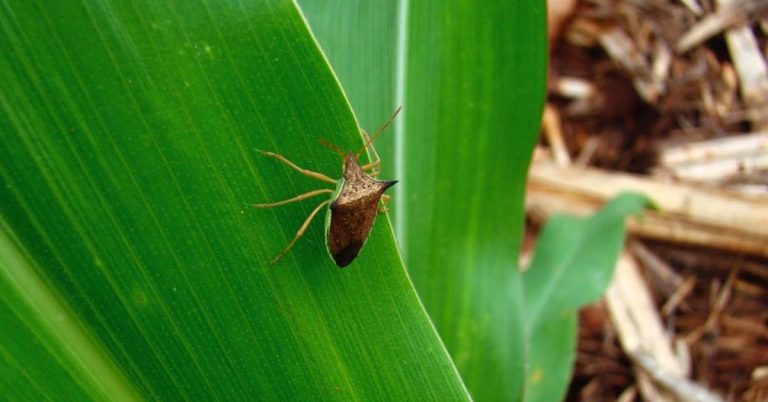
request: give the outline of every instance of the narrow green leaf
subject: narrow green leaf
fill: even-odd
[[[580,307],[598,299],[608,286],[619,254],[623,246],[626,216],[641,213],[650,203],[645,196],[632,193],[624,193],[611,200],[595,215],[585,218],[556,215],[549,220],[538,238],[532,262],[523,277],[526,299],[525,321],[530,342],[530,371],[527,378],[526,401],[553,401],[562,399],[569,383],[575,350],[577,323],[577,312]]]
[[[344,149],[356,149],[363,143],[347,102],[293,1],[224,2],[192,1],[175,4],[142,0],[99,2],[77,0],[12,2],[0,0],[0,170],[0,277],[2,326],[0,364],[5,367],[0,393],[11,399],[130,399],[169,400],[385,400],[466,400],[466,391],[407,279],[386,216],[380,216],[362,254],[349,268],[340,271],[326,255],[321,217],[277,266],[267,263],[289,242],[318,199],[269,210],[251,208],[251,204],[288,198],[324,185],[258,153],[259,149],[279,152],[303,167],[338,177],[341,160],[316,141],[324,137]],[[70,330],[53,330],[60,310]],[[19,281],[20,274],[35,281]]]

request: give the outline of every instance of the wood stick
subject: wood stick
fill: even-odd
[[[753,32],[749,26],[743,25],[726,30],[725,38],[739,77],[741,95],[744,102],[749,108],[759,107],[768,103],[768,65]],[[763,114],[755,114],[750,117],[753,129],[768,129],[768,118]],[[766,3],[756,1],[716,0],[717,4],[722,8],[736,7],[748,4]]]
[[[624,173],[612,173],[591,168],[561,167],[551,162],[539,161],[532,165],[529,174],[528,193],[526,204],[532,218],[542,220],[554,212],[563,212],[575,214],[585,214],[593,212],[609,199],[622,191],[633,191],[646,194],[655,202],[660,211],[647,212],[642,220],[630,220],[628,227],[630,232],[642,236],[680,243],[704,246],[764,256],[768,256],[768,199],[764,197],[746,197],[713,189],[704,189],[687,184],[667,183]]]
[[[678,363],[672,348],[670,339],[668,339],[655,308],[649,291],[639,272],[635,262],[628,253],[623,252],[619,259],[613,279],[605,295],[606,304],[619,337],[620,342],[625,352],[629,355],[638,351],[649,353],[658,364],[675,377],[682,377],[686,375],[683,366]],[[639,372],[638,379],[638,385],[646,400],[673,400],[664,397],[649,380],[650,379]]]

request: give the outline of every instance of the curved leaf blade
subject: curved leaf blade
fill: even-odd
[[[322,223],[316,223],[277,267],[267,263],[291,239],[312,205],[300,204],[268,211],[250,209],[251,203],[272,201],[317,188],[317,183],[259,154],[259,148],[280,152],[305,167],[328,173],[339,170],[340,161],[315,141],[323,136],[345,149],[356,149],[362,142],[348,105],[294,4],[290,1],[230,2],[192,1],[177,5],[153,2],[87,2],[67,0],[56,2],[0,3],[0,29],[9,40],[0,42],[0,182],[0,209],[5,237],[16,238],[29,255],[29,265],[59,301],[72,313],[94,344],[142,398],[163,400],[246,399],[372,399],[421,400],[425,395],[442,400],[466,398],[465,390],[405,275],[387,219],[380,217],[363,253],[349,269],[339,271],[325,254]],[[32,384],[20,374],[1,384],[3,394]],[[9,265],[3,264],[2,286],[19,294],[27,290],[11,283]],[[20,295],[3,298],[5,311],[20,308]],[[95,388],[81,385],[82,393],[101,400]],[[18,361],[23,346],[7,352]]]

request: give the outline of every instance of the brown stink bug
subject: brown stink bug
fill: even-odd
[[[383,197],[385,201],[390,198],[382,193],[398,181],[382,181],[375,178],[379,172],[380,159],[372,144],[393,120],[400,110],[399,107],[377,132],[371,137],[363,130],[366,142],[357,153],[350,152],[344,153],[337,147],[324,141],[320,142],[338,153],[343,159],[343,173],[341,178],[335,180],[323,174],[301,168],[283,156],[272,152],[260,151],[264,155],[274,158],[304,175],[336,186],[335,190],[327,188],[314,190],[283,201],[252,205],[257,208],[271,208],[307,199],[322,194],[331,194],[330,198],[320,203],[309,215],[285,249],[272,260],[273,264],[279,261],[305,232],[312,220],[324,206],[328,206],[326,216],[326,242],[328,251],[338,267],[346,267],[354,260],[363,246],[370,232],[379,209],[379,202]],[[361,166],[358,161],[361,153],[370,146],[375,161]]]

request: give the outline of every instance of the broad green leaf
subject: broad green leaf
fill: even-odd
[[[580,307],[598,299],[606,289],[612,276],[618,256],[623,246],[625,221],[627,215],[638,214],[649,205],[648,199],[640,194],[625,193],[618,196],[605,205],[602,210],[590,217],[580,218],[561,215],[553,216],[546,224],[538,239],[531,264],[523,276],[526,299],[525,321],[530,341],[530,371],[527,377],[526,401],[551,401],[562,400],[569,382],[575,351],[577,332],[577,312]]]
[[[475,400],[521,400],[526,363],[521,284],[517,266],[523,219],[522,203],[527,166],[537,134],[543,101],[546,57],[545,5],[544,1],[473,1],[441,2],[437,0],[386,2],[302,0],[301,5],[364,127],[373,131],[398,104],[403,106],[392,136],[384,135],[377,144],[383,159],[383,177],[400,179],[391,208],[403,257],[420,296]]]
[[[258,153],[259,149],[279,152],[303,167],[338,177],[341,160],[316,142],[323,137],[344,149],[356,149],[363,143],[347,102],[293,1],[217,2],[198,0],[174,3],[147,1],[4,1],[0,1],[0,295],[0,363],[3,367],[0,394],[10,399],[287,400],[466,400],[463,384],[419,302],[405,274],[386,215],[380,216],[359,259],[344,271],[336,268],[326,254],[321,216],[284,259],[274,267],[268,263],[289,241],[320,198],[267,211],[250,208],[251,204],[288,198],[324,185]]]

